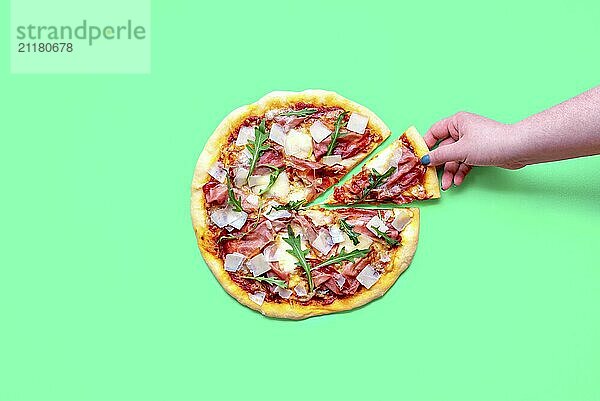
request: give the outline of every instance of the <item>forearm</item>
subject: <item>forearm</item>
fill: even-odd
[[[600,154],[600,85],[578,96],[510,126],[518,159],[525,165],[592,155]]]

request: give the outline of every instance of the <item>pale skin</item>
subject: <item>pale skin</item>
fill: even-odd
[[[495,166],[511,169],[517,169],[528,165],[547,162],[600,154],[600,85],[560,104],[513,124],[504,124],[476,114],[461,112],[435,123],[423,137],[430,149],[438,143],[438,147],[422,158],[422,163],[437,166],[444,164],[441,187],[444,191],[454,185],[461,185],[473,166]]]

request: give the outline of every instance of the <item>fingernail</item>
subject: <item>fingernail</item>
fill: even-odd
[[[427,154],[423,156],[420,161],[421,161],[421,164],[425,165],[429,165],[430,163],[430,158],[429,154]]]

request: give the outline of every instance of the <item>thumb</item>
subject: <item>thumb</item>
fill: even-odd
[[[437,166],[445,163],[451,161],[462,161],[465,159],[464,155],[464,151],[459,142],[455,142],[450,144],[438,147],[422,157],[420,162],[424,165],[428,165]]]

